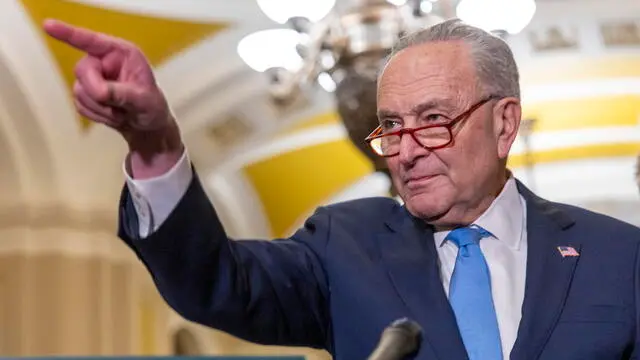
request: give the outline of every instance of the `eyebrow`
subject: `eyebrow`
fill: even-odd
[[[406,115],[418,115],[424,112],[429,110],[438,108],[451,111],[456,108],[453,101],[449,99],[435,99],[433,100],[429,100],[414,106],[411,109]],[[402,114],[398,112],[386,109],[381,109],[377,111],[378,119],[391,118],[398,118],[402,117]]]

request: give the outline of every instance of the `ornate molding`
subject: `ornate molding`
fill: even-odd
[[[44,206],[46,205],[37,206],[22,204],[0,208],[0,229],[15,228],[46,229],[61,229],[78,230],[94,232],[103,232],[115,235],[117,230],[117,206],[115,203],[113,209],[76,209],[62,204]]]
[[[117,238],[117,209],[110,210],[90,209],[82,210],[56,205],[36,207],[24,205],[0,208],[0,229],[2,240],[0,244],[0,256],[58,256],[78,258],[91,258],[106,259],[112,262],[123,263],[137,263],[137,258],[124,242]]]

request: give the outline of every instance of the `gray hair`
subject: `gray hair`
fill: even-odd
[[[477,73],[482,91],[494,96],[503,97],[513,97],[520,98],[519,73],[512,51],[506,42],[500,38],[484,30],[467,24],[457,19],[451,19],[401,37],[396,43],[384,63],[383,70],[391,59],[398,53],[406,48],[431,42],[448,41],[463,41],[471,47],[471,55],[474,60]]]

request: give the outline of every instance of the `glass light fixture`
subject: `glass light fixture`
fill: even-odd
[[[295,46],[299,44],[301,34],[291,29],[271,29],[256,32],[246,36],[238,43],[237,50],[239,55],[246,64],[256,71],[263,72],[272,68],[283,68],[293,72],[299,70],[302,65],[302,59],[298,53]]]
[[[280,24],[285,24],[290,18],[297,17],[303,17],[308,19],[313,22],[319,21],[327,15],[335,5],[336,0],[257,0],[258,5],[265,15],[274,21]]]
[[[425,14],[431,13],[433,10],[433,2],[428,0],[422,0],[420,3],[420,10]]]
[[[461,0],[456,9],[457,13],[457,17],[469,24],[476,26],[488,31],[505,31],[511,34],[516,34],[523,30],[529,23],[535,14],[536,8],[535,0]]]
[[[324,72],[319,74],[317,80],[319,84],[325,91],[330,92],[334,92],[336,89],[336,84],[332,77],[328,74],[328,73]]]

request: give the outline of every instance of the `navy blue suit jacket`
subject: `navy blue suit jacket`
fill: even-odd
[[[467,356],[440,279],[432,230],[422,222],[412,217],[403,206],[388,198],[363,199],[319,208],[292,237],[273,241],[253,240],[232,241],[228,238],[196,175],[183,198],[163,225],[146,239],[139,239],[135,209],[125,186],[121,200],[119,236],[133,249],[148,268],[160,292],[169,305],[187,319],[212,327],[256,343],[301,346],[325,349],[337,359],[365,359],[375,347],[384,328],[397,318],[408,317],[418,322],[424,330],[422,345],[414,359],[458,360]],[[640,298],[640,229],[614,219],[578,208],[543,200],[518,183],[519,190],[527,202],[528,253],[525,297],[517,340],[511,354],[512,359],[552,359],[573,360],[635,358],[639,340]],[[577,257],[561,257],[557,246],[572,246],[581,254]]]

